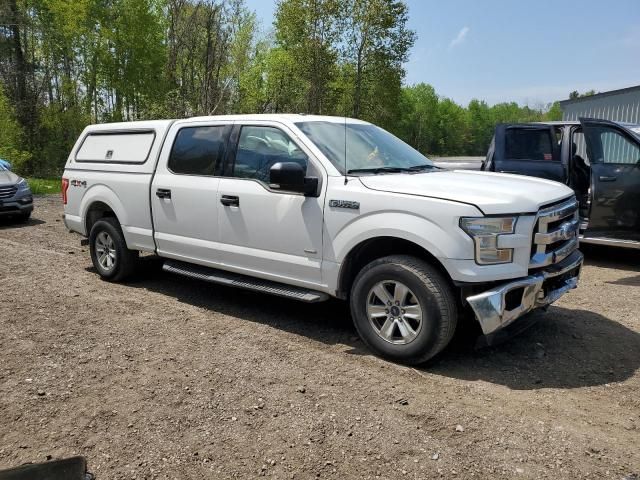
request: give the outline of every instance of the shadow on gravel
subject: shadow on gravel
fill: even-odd
[[[581,245],[580,249],[584,253],[586,264],[604,268],[610,268],[623,271],[635,272],[639,275],[634,275],[606,283],[617,285],[634,286],[640,286],[640,250],[629,249],[590,245]]]
[[[523,333],[498,346],[475,351],[456,343],[445,351],[434,365],[424,369],[430,373],[465,380],[480,380],[509,387],[516,390],[528,390],[544,388],[572,389],[623,381],[633,376],[640,366],[640,334],[597,313],[581,310],[573,310],[551,306],[548,311],[535,313],[539,321]]]
[[[628,271],[632,271],[640,273],[640,250],[582,244],[580,248],[585,257],[585,264],[605,268],[609,268]]]
[[[548,311],[535,313],[539,321],[526,331],[498,346],[475,351],[467,335],[457,335],[452,344],[436,360],[419,369],[428,374],[468,380],[481,380],[519,390],[550,388],[568,389],[600,385],[627,380],[640,368],[640,335],[619,323],[592,312],[551,306]],[[315,304],[309,304],[207,283],[161,272],[158,259],[148,258],[143,261],[145,267],[137,280],[128,285],[133,288],[143,288],[172,297],[181,302],[241,319],[266,325],[330,345],[341,344],[350,346],[349,355],[372,355],[360,340],[352,324],[347,303],[336,300]]]
[[[29,227],[46,223],[45,221],[35,218],[31,218],[25,222],[13,217],[0,217],[0,230],[8,229],[21,228]]]
[[[231,287],[226,287],[167,273],[161,271],[161,261],[153,257],[143,258],[140,274],[128,286],[134,288],[141,288],[172,297],[181,302],[227,315],[270,326],[328,344],[343,344],[353,348],[353,353],[370,354],[360,341],[351,320],[347,303],[335,299],[315,304],[309,304],[265,294],[257,293]]]

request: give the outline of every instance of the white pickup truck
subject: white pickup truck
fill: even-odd
[[[487,342],[528,322],[519,319],[532,310],[549,305],[577,284],[583,257],[577,249],[578,213],[573,191],[560,183],[515,175],[470,171],[448,171],[434,166],[431,161],[383,129],[359,120],[305,115],[247,115],[93,125],[85,128],[69,157],[63,177],[64,222],[69,229],[87,237],[95,270],[106,280],[121,281],[135,270],[139,252],[151,252],[164,259],[163,270],[219,284],[235,286],[308,302],[336,297],[349,300],[354,323],[363,341],[377,354],[404,363],[423,363],[448,345],[460,317],[466,313],[478,321]]]

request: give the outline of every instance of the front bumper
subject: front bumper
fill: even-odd
[[[485,336],[490,335],[509,326],[519,318],[535,309],[549,305],[557,300],[569,290],[577,287],[580,272],[584,256],[577,250],[568,257],[562,261],[524,278],[499,285],[485,292],[469,296],[466,300],[472,308]]]
[[[0,199],[0,216],[7,216],[24,215],[33,211],[33,199],[32,194],[28,193],[22,195],[18,198],[15,197],[7,199]]]

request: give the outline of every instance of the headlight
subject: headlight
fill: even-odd
[[[16,185],[19,191],[20,190],[25,190],[29,188],[28,184],[24,178],[21,178]]]
[[[515,231],[515,226],[517,221],[517,217],[485,217],[481,218],[467,217],[460,218],[460,226],[467,234],[473,238],[475,246],[475,259],[478,264],[494,264],[509,263],[513,261],[513,249],[503,249],[497,248],[497,241],[499,236],[503,234],[513,234]]]

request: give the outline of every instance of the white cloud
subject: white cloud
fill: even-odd
[[[456,37],[450,42],[449,47],[450,49],[457,46],[458,45],[462,44],[465,40],[470,30],[469,26],[464,26],[458,33]]]

